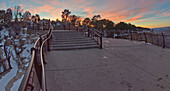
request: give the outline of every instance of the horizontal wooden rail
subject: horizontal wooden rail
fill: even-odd
[[[83,34],[89,36],[87,37],[92,37],[92,39],[93,39],[100,45],[99,48],[102,49],[102,39],[103,33],[102,32],[97,30],[97,29],[91,27],[83,26],[75,26],[72,24],[65,24],[64,22],[62,23],[65,30],[74,30],[82,32]],[[95,39],[96,38],[98,39]]]
[[[103,48],[102,43],[102,36],[103,34],[99,31],[95,29],[89,29],[88,27],[88,37],[90,35],[94,40],[94,37],[97,37],[96,42],[100,45],[99,48],[102,49]],[[99,38],[99,39],[98,40],[98,38]],[[99,40],[101,41],[98,41]]]
[[[42,43],[40,51],[41,57],[41,61],[42,67],[41,65],[42,69],[42,91],[46,91],[47,90],[46,87],[46,79],[44,66],[45,58],[44,60],[43,48],[45,43],[47,43],[47,41],[51,38],[52,34],[52,30],[50,29],[49,35],[46,36],[48,36]],[[47,46],[49,46],[48,44]]]
[[[120,32],[123,34],[117,38],[124,38],[132,40],[143,41],[145,41],[145,43],[150,43],[155,45],[162,46],[164,48],[170,48],[170,35],[169,34],[161,33],[147,32],[139,31],[141,32],[137,31],[132,31],[128,32]]]
[[[36,41],[33,48],[31,50],[32,54],[32,58],[31,59],[28,67],[24,75],[24,77],[22,81],[18,90],[20,91],[24,91],[29,89],[30,90],[31,88],[31,91],[35,88],[40,89],[38,90],[46,91],[46,86],[45,73],[44,66],[44,62],[43,47],[45,42],[46,44],[46,41],[50,39],[52,35],[52,31],[53,30],[49,29],[48,33],[43,35],[39,38]],[[37,85],[41,88],[35,87],[34,88],[33,83],[29,83],[29,80],[31,79],[35,79],[32,81],[37,80],[39,84]],[[38,79],[31,78],[30,77],[33,72],[35,72]],[[38,53],[40,53],[40,60],[38,60],[39,58]],[[42,36],[45,39],[43,40],[42,41]]]
[[[31,59],[28,67],[24,75],[24,77],[21,82],[21,84],[18,90],[21,91],[25,91],[27,87],[27,84],[29,80],[29,77],[31,73],[34,62],[35,58],[36,51],[36,47],[38,43],[38,40],[39,42],[40,38],[38,38],[35,43],[33,48],[31,50],[32,54],[32,58]]]

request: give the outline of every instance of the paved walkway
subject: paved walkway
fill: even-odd
[[[46,58],[48,63],[45,65],[47,81],[47,87],[48,91],[170,91],[170,49],[163,49],[159,47],[153,45],[127,40],[103,38],[104,40],[104,49],[86,49],[78,50],[56,51],[52,51],[47,54]]]

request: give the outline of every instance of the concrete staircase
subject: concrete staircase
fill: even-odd
[[[50,50],[68,50],[79,49],[94,48],[99,48],[99,45],[93,40],[92,39],[85,36],[79,32],[78,31],[74,31],[70,30],[72,31],[64,30],[57,30],[59,31],[55,30],[57,31],[53,31],[52,38],[52,42],[50,44]]]

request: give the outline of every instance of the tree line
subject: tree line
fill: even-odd
[[[32,15],[29,11],[25,11],[24,13],[24,9],[21,8],[21,6],[17,6],[9,8],[6,10],[0,10],[0,24],[8,24],[12,22],[16,22],[15,23],[23,21],[27,21],[38,22],[40,20],[40,16],[38,14]]]
[[[88,26],[93,27],[101,31],[108,30],[130,30],[134,31],[141,30],[151,30],[148,28],[138,27],[130,23],[120,22],[116,24],[116,23],[108,19],[103,19],[102,20],[101,15],[95,15],[91,18],[87,17],[84,19],[80,16],[76,15],[71,15],[71,11],[69,9],[65,9],[62,13],[61,17],[63,22],[67,22],[74,25],[79,26]],[[16,7],[9,8],[6,10],[0,10],[0,24],[8,24],[12,22],[17,22],[28,21],[32,21],[34,23],[38,23],[40,20],[40,16],[38,14],[32,15],[29,11],[25,11],[24,13],[24,9],[21,8],[21,6],[14,6]]]
[[[129,31],[145,30],[150,30],[149,28],[139,27],[136,26],[130,23],[122,22],[117,23],[117,24],[112,21],[108,19],[103,19],[102,20],[101,15],[95,15],[91,18],[88,18],[88,17],[83,20],[82,19],[80,16],[72,15],[71,16],[71,11],[69,9],[65,9],[62,13],[61,18],[62,16],[62,21],[64,22],[68,22],[74,25],[76,25],[81,26],[81,25],[94,27],[95,28],[101,31],[108,30],[129,30],[127,31],[131,30]]]

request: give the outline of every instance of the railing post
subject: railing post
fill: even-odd
[[[147,43],[147,39],[145,31],[144,33],[145,39],[145,43]]]
[[[142,41],[142,33],[140,31],[140,41]]]
[[[69,25],[69,31],[70,29],[70,23]]]
[[[157,40],[157,45],[159,45],[159,39],[158,34],[156,34]]]
[[[44,30],[44,21],[43,23],[43,32]]]
[[[64,25],[63,24],[64,30],[66,30],[66,26]]]
[[[40,35],[40,41],[39,44],[41,48],[42,42],[42,37]]]
[[[165,38],[163,33],[160,34],[162,34],[163,42],[162,47],[165,48]]]
[[[153,44],[153,34],[150,33],[151,40],[152,42],[151,43]]]
[[[34,21],[33,24],[32,30],[34,30]]]
[[[38,32],[40,28],[39,22],[38,25]]]
[[[88,37],[90,37],[90,31],[88,27]]]
[[[50,28],[50,21],[48,24],[48,31]]]
[[[78,31],[78,25],[76,30]]]
[[[100,49],[102,49],[102,33],[100,36]]]
[[[50,51],[49,44],[49,40],[47,40],[47,50]]]
[[[131,36],[130,40],[132,41],[133,40],[132,33],[130,30],[130,36]]]
[[[48,39],[47,42],[47,50],[50,51],[49,44],[49,40],[51,39]],[[52,31],[51,30],[50,28],[50,33],[48,34],[48,38],[49,37]],[[50,38],[51,38],[51,37],[50,36]]]

